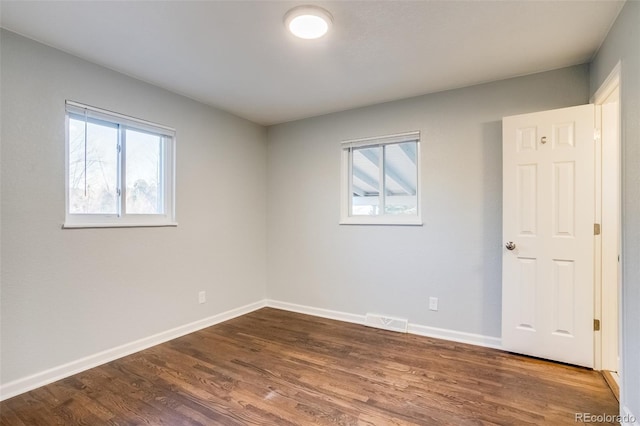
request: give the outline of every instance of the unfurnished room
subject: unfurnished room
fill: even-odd
[[[0,425],[541,425],[614,424],[640,426],[640,0],[286,1],[38,1],[0,0]]]

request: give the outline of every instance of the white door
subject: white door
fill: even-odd
[[[594,132],[595,112],[593,104],[503,118],[503,236],[505,244],[503,256],[502,344],[505,350],[593,368],[594,270],[594,158]]]

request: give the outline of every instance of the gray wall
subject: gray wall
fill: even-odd
[[[265,128],[2,30],[1,37],[1,137],[2,181],[1,229],[2,290],[1,313],[2,358],[1,383],[5,383],[61,364],[263,299],[266,291],[266,230],[265,226],[266,134]],[[65,212],[64,171],[64,104],[65,98],[171,126],[177,129],[177,228],[141,228],[61,230]],[[198,290],[207,290],[208,303],[199,306],[197,302]]]
[[[589,81],[587,65],[570,68],[409,99],[270,127],[268,131],[268,297],[276,300],[361,315],[372,312],[408,318],[412,323],[496,337],[500,337],[502,229],[502,161],[501,120],[503,116],[588,103]],[[421,129],[421,190],[424,227],[338,225],[340,209],[340,141]],[[439,312],[427,311],[428,296],[440,297]]]
[[[591,94],[595,93],[618,62],[622,60],[621,83],[622,194],[622,266],[623,270],[622,283],[622,304],[623,326],[622,332],[623,348],[622,354],[623,362],[622,369],[623,375],[622,404],[628,407],[640,423],[640,1],[627,1],[618,18],[590,68],[591,76]]]

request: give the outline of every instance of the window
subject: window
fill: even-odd
[[[341,224],[352,224],[421,225],[419,210],[419,152],[420,132],[411,132],[402,134],[347,141],[342,143],[342,199]]]
[[[174,210],[174,169],[175,131],[167,127],[73,102],[66,101],[66,214],[64,227],[168,226],[175,225]]]

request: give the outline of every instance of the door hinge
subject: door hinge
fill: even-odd
[[[594,331],[600,331],[601,326],[600,324],[600,320],[598,319],[594,319]]]
[[[595,130],[594,128],[594,141],[599,142],[597,141],[601,141],[601,130],[596,128]]]
[[[599,223],[595,223],[594,226],[594,235],[600,235],[601,233],[601,225]]]

